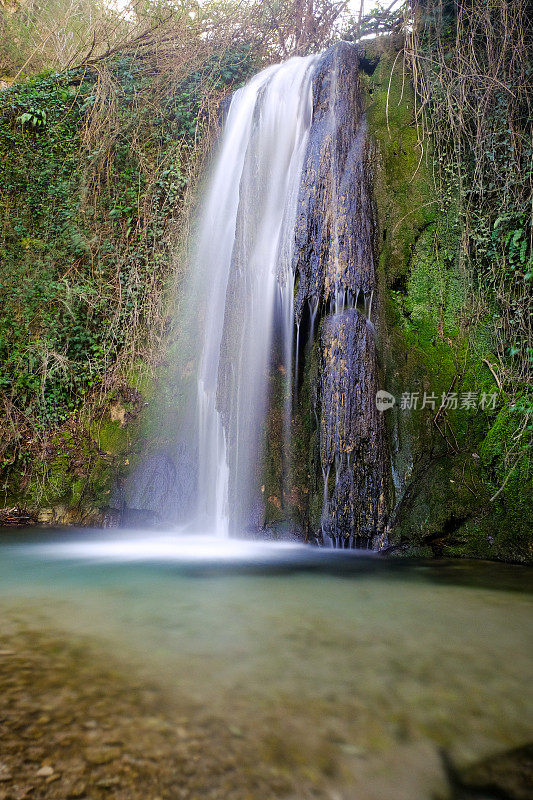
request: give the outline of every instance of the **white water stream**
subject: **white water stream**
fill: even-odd
[[[198,384],[199,452],[198,519],[204,529],[223,537],[229,535],[231,501],[232,521],[244,525],[253,519],[260,481],[258,477],[262,450],[262,426],[267,402],[269,366],[274,332],[280,337],[287,383],[287,398],[291,397],[293,342],[294,275],[291,264],[299,184],[312,116],[312,78],[318,55],[305,58],[295,58],[262,71],[233,96],[203,209],[196,256],[195,271],[207,293]],[[289,402],[284,413],[290,419]]]

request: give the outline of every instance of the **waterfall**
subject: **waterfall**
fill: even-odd
[[[286,380],[285,436],[289,436],[292,384],[294,276],[292,264],[299,184],[312,118],[312,80],[317,56],[295,58],[264,70],[234,94],[224,126],[223,134],[203,209],[195,266],[207,293],[198,383],[198,458],[199,462],[198,515],[203,524],[220,535],[227,535],[230,523],[244,528],[258,513],[263,424],[267,400],[268,373],[274,330],[281,340]]]
[[[198,304],[197,455],[198,464],[197,523],[203,530],[223,536],[261,527],[266,503],[273,499],[279,512],[289,517],[294,487],[290,452],[293,416],[301,412],[299,364],[307,376],[313,357],[318,365],[309,402],[317,426],[310,439],[310,484],[303,491],[322,499],[321,521],[311,523],[323,542],[340,547],[371,546],[383,530],[386,495],[384,424],[374,405],[379,382],[376,337],[379,329],[375,263],[375,230],[366,128],[356,46],[341,42],[324,53],[266,68],[232,96],[203,204],[193,268],[203,300]],[[262,497],[267,416],[273,372],[284,381],[282,409],[281,475],[276,497]]]

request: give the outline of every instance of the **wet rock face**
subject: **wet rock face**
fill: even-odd
[[[117,488],[111,500],[111,507],[116,508],[120,511],[120,525],[128,527],[143,527],[160,523],[177,522],[184,520],[190,514],[194,503],[196,478],[194,467],[194,459],[185,443],[181,442],[178,446],[176,454],[161,450],[144,457],[130,475],[124,488]]]
[[[375,287],[374,248],[374,222],[369,173],[368,147],[359,76],[356,46],[341,42],[328,50],[318,66],[313,85],[313,116],[300,188],[299,206],[296,223],[294,269],[299,279],[295,310],[297,320],[301,319],[304,304],[309,301],[313,304],[335,302],[335,294],[351,296],[354,303],[358,294],[371,292]]]
[[[375,537],[382,533],[385,516],[385,436],[383,416],[376,408],[375,399],[378,386],[378,371],[373,327],[366,317],[354,308],[329,317],[324,320],[321,337],[320,420],[320,460],[325,483],[325,492],[322,524],[324,537],[331,540],[338,546],[371,546]]]
[[[340,547],[369,547],[377,544],[385,526],[387,476],[384,421],[375,404],[376,392],[379,388],[374,321],[378,307],[375,265],[375,224],[371,181],[372,175],[355,46],[342,42],[327,51],[318,66],[313,85],[313,117],[301,183],[295,235],[294,269],[299,281],[294,310],[297,323],[317,315],[322,325],[311,324],[311,336],[320,329],[320,370],[316,412],[319,423],[320,457],[316,467],[324,482],[324,500],[321,525],[324,542]]]

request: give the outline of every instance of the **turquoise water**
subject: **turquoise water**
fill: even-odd
[[[110,543],[103,536],[86,534],[73,547],[71,535],[58,537],[54,545],[48,534],[46,540],[5,540],[0,550],[0,610],[3,621],[14,617],[58,630],[68,637],[88,636],[99,649],[174,698],[177,713],[183,703],[213,714],[229,729],[256,742],[258,755],[269,759],[273,745],[290,755],[296,787],[299,773],[330,798],[428,799],[446,794],[439,748],[445,748],[460,766],[533,739],[531,656],[533,640],[531,572],[528,568],[470,562],[410,564],[350,553],[329,553],[310,548],[247,543],[127,535]],[[314,768],[324,751],[339,764],[334,779]]]

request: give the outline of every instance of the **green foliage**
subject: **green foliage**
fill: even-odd
[[[5,401],[7,434],[0,448],[0,454],[8,467],[25,456],[31,461],[32,448],[25,448],[23,430],[31,441],[62,423],[100,390],[109,387],[116,369],[143,353],[146,359],[150,340],[147,329],[163,325],[163,294],[171,275],[172,225],[181,211],[203,124],[205,96],[225,92],[247,76],[248,48],[242,48],[211,59],[185,77],[178,86],[168,84],[166,97],[152,107],[141,100],[151,92],[150,80],[134,57],[117,57],[106,66],[110,78],[115,116],[111,133],[104,128],[93,140],[86,131],[106,115],[107,107],[100,114],[99,71],[88,69],[39,76],[0,93],[0,391]]]
[[[46,112],[41,109],[37,109],[31,108],[19,116],[18,119],[22,124],[29,124],[35,128],[41,127],[42,129],[46,124]]]
[[[0,147],[3,156],[0,166],[0,221],[2,230],[0,272],[1,292],[0,363],[0,387],[24,413],[56,421],[72,405],[76,384],[81,389],[87,383],[84,377],[85,367],[76,356],[76,348],[85,337],[89,348],[97,325],[85,326],[88,287],[67,277],[68,264],[83,254],[81,231],[77,223],[80,179],[76,156],[79,145],[80,98],[68,92],[68,77],[48,77],[8,90],[0,95]]]
[[[417,121],[430,135],[425,141],[434,149],[434,173],[440,201],[456,196],[460,268],[466,279],[468,316],[462,321],[473,357],[490,367],[499,387],[496,418],[484,414],[485,428],[477,445],[481,458],[481,478],[491,497],[491,514],[517,530],[528,517],[526,506],[519,498],[531,493],[533,428],[531,389],[533,373],[531,334],[533,260],[532,251],[531,187],[533,150],[531,138],[531,67],[524,35],[528,21],[528,4],[523,0],[485,0],[483,14],[473,0],[444,3],[439,0],[410,0],[414,24],[407,37],[407,59],[415,79],[419,109]],[[517,515],[512,511],[515,506],[523,510]],[[485,522],[475,530],[486,529]]]

